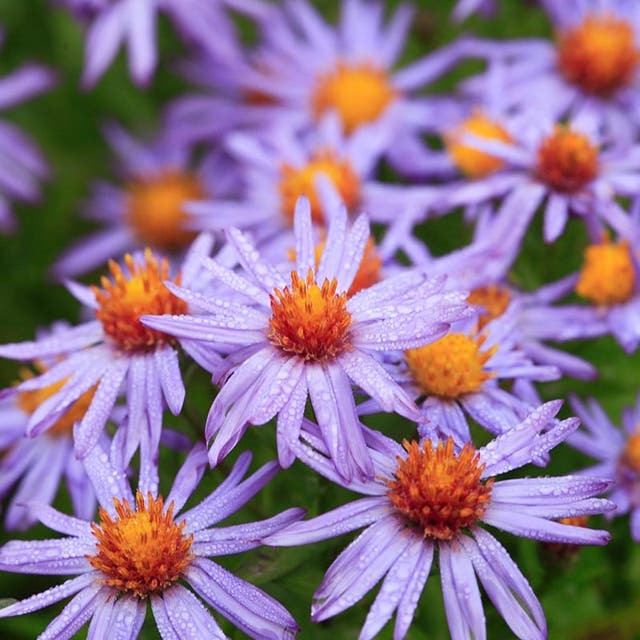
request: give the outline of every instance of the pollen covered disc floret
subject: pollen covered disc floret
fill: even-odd
[[[316,190],[316,180],[319,175],[324,175],[332,183],[348,210],[352,210],[358,203],[360,199],[360,180],[348,161],[338,157],[332,150],[323,150],[313,155],[308,163],[300,167],[295,167],[287,163],[282,164],[280,171],[281,175],[279,189],[283,212],[289,224],[293,223],[296,202],[300,196],[306,196],[309,200],[311,206],[312,220],[318,224],[325,224],[321,201]]]
[[[173,341],[171,337],[164,333],[147,327],[140,322],[139,318],[144,315],[182,314],[187,312],[187,304],[172,294],[164,285],[164,281],[169,279],[169,267],[166,259],[157,260],[148,248],[144,255],[144,264],[137,264],[129,253],[124,260],[129,272],[128,277],[117,263],[110,261],[109,266],[113,280],[103,277],[101,281],[102,288],[92,287],[99,306],[96,312],[96,317],[102,324],[105,334],[114,341],[118,348],[128,352],[153,350],[156,346]],[[174,279],[175,284],[180,284],[180,275]]]
[[[492,479],[482,482],[481,477],[484,467],[480,462],[479,455],[471,444],[466,444],[459,454],[455,453],[453,440],[449,438],[446,443],[440,442],[435,448],[428,439],[424,440],[421,448],[417,442],[402,442],[408,454],[405,459],[398,457],[398,466],[395,473],[395,478],[387,481],[389,488],[387,495],[395,508],[408,522],[410,526],[418,527],[426,538],[450,540],[461,530],[473,525],[484,513],[491,495]]]
[[[319,120],[327,111],[336,111],[340,117],[345,131],[348,135],[359,127],[375,121],[395,98],[397,94],[391,83],[386,72],[370,63],[349,64],[344,62],[339,62],[334,69],[320,76],[312,97],[312,107],[315,117]]]
[[[448,398],[457,398],[467,393],[478,391],[486,380],[492,377],[491,373],[484,371],[483,367],[495,352],[496,346],[482,353],[480,349],[487,336],[471,337],[462,333],[450,333],[434,342],[405,352],[406,361],[415,382],[425,394]]]
[[[561,34],[558,44],[558,67],[567,80],[587,93],[605,97],[630,84],[637,70],[640,59],[640,51],[636,46],[633,28],[629,22],[608,14],[598,15],[590,14],[577,26]]]
[[[502,168],[505,163],[502,159],[474,147],[463,141],[464,136],[470,134],[484,140],[508,143],[513,141],[507,130],[498,122],[492,119],[480,111],[476,111],[445,137],[447,148],[453,162],[460,171],[465,175],[472,178],[482,178]]]
[[[599,155],[598,148],[583,134],[563,125],[557,125],[551,134],[544,138],[537,151],[537,159],[536,172],[539,179],[557,191],[570,194],[578,191],[594,179],[598,172]]]
[[[325,279],[321,286],[316,282],[313,270],[309,269],[305,280],[301,279],[296,271],[291,272],[291,287],[287,286],[282,290],[276,289],[271,296],[272,315],[269,321],[268,337],[271,342],[287,353],[294,354],[307,361],[315,361],[334,357],[350,346],[349,337],[349,329],[352,319],[347,307],[347,292],[337,293],[337,279]]]
[[[576,293],[582,297],[598,305],[608,306],[626,302],[632,297],[636,283],[636,274],[628,242],[623,240],[616,243],[606,239],[601,243],[588,246],[584,252],[584,262],[576,287]]]
[[[183,207],[188,201],[204,199],[205,190],[197,176],[189,172],[174,170],[167,170],[157,175],[140,177],[133,180],[127,186],[126,218],[136,235],[143,243],[165,250],[169,250],[182,248],[194,238],[195,233],[184,228],[186,214]]]
[[[184,534],[185,521],[176,524],[173,519],[173,502],[165,512],[162,497],[155,498],[149,493],[146,498],[138,490],[133,509],[127,500],[113,499],[117,516],[113,520],[104,509],[100,509],[100,524],[91,524],[93,534],[97,541],[96,554],[88,557],[90,564],[104,575],[104,583],[122,592],[143,598],[160,593],[176,582],[195,556],[191,552],[193,535],[188,536]]]

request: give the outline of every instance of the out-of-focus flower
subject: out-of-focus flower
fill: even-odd
[[[561,404],[558,400],[542,405],[517,426],[476,450],[471,444],[457,450],[452,441],[398,444],[389,440],[384,451],[372,452],[376,478],[344,485],[365,497],[307,521],[296,523],[262,542],[272,545],[287,546],[315,542],[366,527],[330,566],[314,596],[312,620],[323,621],[354,605],[384,577],[380,591],[370,609],[360,636],[361,640],[373,639],[396,611],[394,638],[406,637],[437,551],[445,608],[451,636],[455,639],[486,636],[484,617],[478,580],[515,635],[523,640],[544,640],[547,636],[543,610],[526,579],[501,544],[480,525],[487,524],[522,537],[545,541],[603,545],[610,539],[608,532],[563,524],[555,521],[562,517],[602,513],[614,507],[609,501],[592,497],[608,488],[611,481],[580,476],[498,479],[494,477],[540,459],[578,427],[577,419],[554,420]],[[298,457],[333,482],[344,483],[333,468],[321,438],[308,432],[309,446],[299,445]]]
[[[232,574],[208,558],[242,552],[259,546],[259,538],[276,532],[303,516],[303,509],[290,509],[266,520],[224,527],[213,526],[238,510],[277,473],[277,463],[268,463],[242,481],[252,458],[248,453],[241,456],[224,482],[200,503],[178,515],[201,479],[208,458],[203,445],[196,445],[178,473],[166,500],[158,492],[157,477],[141,474],[139,487],[134,498],[124,472],[110,464],[107,454],[96,447],[85,460],[86,469],[94,485],[101,506],[98,523],[70,517],[46,505],[33,505],[34,514],[48,527],[67,536],[63,538],[37,541],[10,541],[0,549],[0,569],[29,574],[78,575],[64,583],[0,610],[0,617],[26,614],[74,596],[39,638],[71,638],[89,619],[89,637],[104,640],[117,637],[133,639],[138,637],[150,602],[158,630],[163,638],[213,638],[221,640],[226,637],[202,602],[206,603],[252,638],[293,638],[298,630],[297,624],[285,608],[264,592]],[[182,585],[185,581],[193,591]]]
[[[277,441],[280,463],[288,467],[295,459],[292,447],[298,440],[308,396],[338,470],[346,478],[372,475],[373,467],[364,442],[356,412],[352,383],[375,399],[384,411],[393,411],[417,420],[417,408],[407,393],[396,384],[377,359],[380,353],[419,346],[444,335],[451,323],[470,312],[460,293],[443,293],[444,278],[429,280],[422,271],[414,270],[383,280],[349,298],[347,293],[359,269],[370,234],[367,216],[359,216],[350,228],[344,207],[338,207],[332,214],[318,267],[311,223],[311,207],[306,197],[298,201],[294,220],[296,265],[288,281],[275,267],[263,260],[250,242],[237,228],[228,232],[229,241],[235,248],[247,275],[237,274],[211,259],[205,266],[230,288],[253,299],[250,303],[201,299],[187,289],[169,285],[175,294],[206,308],[207,316],[144,317],[144,323],[155,329],[182,338],[211,344],[228,343],[228,363],[216,376],[229,375],[213,403],[207,420],[206,437],[212,439],[209,456],[215,465],[236,445],[249,423],[261,425],[277,415]]]

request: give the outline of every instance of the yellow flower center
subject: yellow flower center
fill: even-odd
[[[369,63],[350,64],[340,61],[335,69],[321,76],[318,80],[311,102],[314,115],[318,119],[328,111],[336,111],[340,118],[345,131],[348,135],[360,126],[373,122],[381,115],[397,95],[386,72]]]
[[[479,178],[484,177],[502,168],[504,164],[503,160],[463,142],[464,137],[470,134],[485,140],[509,143],[514,141],[504,127],[479,111],[474,113],[449,134],[445,136],[445,142],[452,160],[458,169],[465,175],[472,178]]]
[[[281,166],[281,176],[279,187],[283,211],[289,224],[293,223],[296,202],[300,196],[305,196],[310,200],[312,218],[315,223],[324,224],[325,220],[321,202],[316,189],[316,180],[319,174],[324,174],[334,186],[348,210],[354,209],[360,198],[360,180],[348,162],[340,158],[333,152],[328,149],[315,154],[307,164],[301,167],[294,167],[286,163]]]
[[[565,193],[574,193],[590,182],[596,177],[598,170],[598,150],[585,135],[574,131],[563,125],[557,125],[552,133],[543,140],[537,152],[537,167],[536,171],[538,178],[557,191]]]
[[[325,279],[321,287],[316,283],[313,272],[310,268],[305,281],[294,270],[291,274],[291,287],[287,286],[282,290],[276,289],[271,297],[272,316],[269,321],[268,339],[285,352],[294,354],[307,361],[315,361],[334,357],[350,346],[348,329],[351,323],[351,315],[346,307],[347,299],[346,292],[336,294],[337,281]]]
[[[127,187],[127,220],[137,236],[143,243],[165,251],[179,249],[187,244],[195,237],[195,233],[184,228],[186,214],[183,207],[186,202],[205,198],[205,191],[199,179],[194,174],[175,170],[168,170],[156,176],[136,178]]]
[[[507,309],[511,301],[511,294],[508,288],[493,284],[488,286],[475,288],[467,298],[467,303],[484,308],[478,319],[479,330],[481,329],[492,320],[501,316]]]
[[[633,27],[629,22],[610,15],[587,15],[582,23],[560,35],[558,42],[558,67],[568,81],[576,85],[585,92],[605,97],[630,84],[636,73],[640,56],[640,51],[636,45]]]
[[[97,385],[84,393],[74,402],[70,406],[46,432],[48,436],[58,437],[71,436],[74,424],[82,419],[86,413],[93,399]],[[65,378],[61,380],[43,388],[18,392],[16,399],[16,404],[22,411],[28,414],[34,413],[39,406],[56,393],[66,384],[69,378]],[[35,375],[30,369],[22,368],[19,373],[22,380],[32,379]],[[44,373],[47,368],[40,364],[34,363],[40,374]]]
[[[124,260],[130,274],[128,278],[117,263],[110,261],[109,266],[114,281],[104,276],[101,281],[102,288],[92,287],[99,306],[96,312],[96,318],[102,323],[104,332],[124,351],[147,351],[173,340],[167,334],[144,326],[139,320],[142,315],[183,314],[187,312],[187,304],[172,294],[162,282],[169,279],[169,269],[167,260],[163,258],[159,263],[147,248],[144,255],[146,262],[142,265],[137,265],[128,253]],[[180,275],[174,279],[175,284],[180,284]]]
[[[629,435],[627,442],[620,459],[622,465],[627,468],[640,474],[640,431]]]
[[[631,298],[635,289],[636,276],[628,242],[622,241],[615,243],[605,239],[602,243],[588,246],[584,251],[584,261],[576,288],[576,293],[582,297],[598,305],[609,306],[626,302]]]
[[[425,537],[441,540],[450,540],[462,529],[469,527],[482,517],[489,501],[494,480],[490,479],[483,483],[480,478],[486,465],[480,463],[479,455],[471,444],[466,444],[459,454],[455,454],[452,438],[445,443],[439,442],[435,449],[429,440],[424,440],[422,450],[417,442],[403,443],[408,455],[406,459],[399,458],[394,480],[386,481],[389,487],[388,496],[394,506],[411,526],[419,527]]]
[[[480,348],[485,340],[485,336],[471,337],[461,333],[449,333],[435,342],[418,348],[407,350],[405,356],[410,371],[415,381],[424,394],[448,398],[457,398],[465,394],[478,391],[486,380],[492,377],[492,373],[485,372],[483,368],[485,364],[496,351],[497,345],[485,352],[481,352]]]
[[[143,599],[152,594],[159,594],[176,582],[194,557],[191,551],[193,535],[184,536],[185,520],[178,524],[173,521],[173,501],[164,514],[162,497],[154,498],[149,492],[146,503],[143,494],[138,491],[133,509],[127,500],[120,501],[114,497],[114,503],[117,515],[114,521],[102,507],[99,512],[100,524],[91,524],[93,534],[97,541],[97,555],[87,557],[91,565],[102,573],[104,584]]]

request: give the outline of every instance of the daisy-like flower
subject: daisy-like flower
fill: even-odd
[[[235,189],[234,171],[228,159],[220,153],[209,153],[198,165],[194,165],[191,150],[162,133],[150,144],[139,143],[119,126],[111,125],[105,129],[105,135],[116,156],[122,184],[117,186],[104,182],[97,183],[86,207],[86,216],[107,227],[79,241],[64,254],[53,267],[54,274],[59,277],[73,276],[103,265],[111,258],[118,259],[127,252],[139,250],[149,247],[156,251],[178,256],[184,252],[197,233],[187,226],[188,218],[184,203],[196,200],[225,197]]]
[[[607,532],[557,523],[563,517],[601,513],[613,507],[609,501],[592,497],[610,487],[610,481],[579,476],[495,479],[499,475],[539,459],[578,427],[577,419],[554,420],[562,402],[556,401],[542,405],[510,431],[476,450],[470,443],[458,451],[452,441],[405,442],[404,448],[391,440],[385,447],[396,451],[372,452],[376,472],[374,479],[346,484],[334,471],[321,438],[308,432],[309,446],[299,445],[298,457],[326,477],[366,496],[308,521],[297,523],[262,541],[268,545],[286,546],[310,543],[367,527],[334,561],[314,595],[311,614],[314,621],[323,621],[354,605],[384,577],[380,591],[370,609],[359,638],[363,640],[373,638],[396,611],[395,640],[406,637],[437,551],[446,614],[452,639],[486,638],[485,623],[478,580],[515,635],[522,640],[543,640],[547,637],[544,613],[528,582],[502,545],[482,525],[490,525],[522,537],[545,541],[603,545],[611,538]]]
[[[55,361],[47,371],[1,392],[3,396],[22,392],[46,389],[55,384],[59,386],[31,415],[27,427],[27,435],[35,435],[51,428],[78,398],[97,385],[86,412],[74,429],[75,453],[80,458],[85,457],[98,440],[119,396],[125,391],[128,417],[125,438],[120,439],[126,465],[140,444],[145,444],[150,455],[155,455],[162,431],[162,415],[165,404],[176,415],[181,409],[185,393],[180,371],[176,343],[172,336],[149,328],[139,322],[140,316],[149,313],[179,313],[188,311],[189,305],[169,292],[164,283],[170,276],[168,262],[147,250],[143,256],[125,256],[124,268],[114,262],[110,263],[111,278],[103,277],[100,287],[85,287],[70,282],[70,291],[94,313],[96,319],[33,341],[0,346],[0,356],[21,360],[47,359]],[[204,235],[195,242],[183,265],[182,273],[174,277],[173,283],[190,283],[196,276],[203,255],[208,255],[212,240]]]
[[[81,463],[74,455],[72,433],[73,425],[84,417],[96,388],[89,389],[67,408],[46,432],[34,438],[24,437],[30,417],[43,402],[52,395],[64,384],[63,380],[46,387],[17,393],[0,401],[0,448],[4,453],[0,461],[0,496],[5,497],[15,488],[6,510],[4,524],[7,529],[26,529],[36,522],[36,516],[24,504],[28,502],[51,504],[64,477],[74,511],[78,517],[87,519],[93,516],[96,502],[93,489]],[[23,379],[31,379],[36,375],[32,369],[26,367],[19,372]],[[42,373],[48,368],[40,361],[34,364],[34,369]],[[55,324],[49,335],[65,331],[65,327]]]
[[[20,129],[6,121],[0,121],[0,232],[10,232],[15,224],[9,201],[14,200],[32,203],[37,201],[40,195],[39,182],[48,176],[49,170],[41,153],[30,138],[25,135]],[[56,80],[53,72],[39,65],[28,64],[0,79],[0,109],[10,108],[50,89]],[[3,34],[0,30],[0,43]]]
[[[235,273],[212,259],[204,265],[227,286],[254,299],[250,304],[229,301],[221,305],[218,299],[195,295],[187,289],[168,285],[175,294],[206,309],[208,315],[188,316],[144,317],[144,323],[154,329],[204,344],[229,343],[227,371],[232,371],[213,403],[206,424],[206,437],[212,440],[209,455],[214,466],[235,446],[249,424],[263,424],[277,415],[277,443],[280,463],[288,467],[295,458],[292,447],[298,439],[308,396],[336,465],[343,477],[369,476],[374,472],[356,414],[352,383],[377,400],[384,411],[395,411],[414,420],[418,418],[417,408],[407,393],[396,384],[377,359],[380,353],[422,345],[443,335],[451,322],[470,313],[461,293],[443,293],[444,278],[428,280],[423,271],[415,270],[388,278],[348,298],[347,293],[358,270],[370,235],[367,217],[362,214],[349,229],[345,209],[341,206],[332,214],[322,254],[317,268],[309,200],[302,198],[297,203],[294,223],[296,264],[289,281],[273,266],[262,260],[250,241],[236,228],[228,232],[229,242],[235,247],[246,275]]]
[[[449,184],[450,196],[445,201],[451,206],[476,204],[514,192],[516,205],[511,213],[513,217],[529,220],[544,201],[544,237],[546,242],[553,242],[561,235],[571,213],[578,215],[589,225],[597,218],[610,222],[624,216],[614,196],[634,196],[640,187],[640,154],[638,148],[627,144],[606,144],[594,131],[592,119],[580,116],[567,124],[556,124],[550,120],[538,120],[535,124],[528,118],[523,118],[509,129],[515,140],[498,139],[469,131],[463,141],[505,164],[502,168],[464,184]]]
[[[640,81],[640,5],[624,0],[569,0],[563,3],[552,0],[541,0],[541,4],[550,16],[557,35],[555,42],[534,39],[497,42],[478,41],[471,47],[476,55],[506,64],[505,100],[515,108],[527,109],[534,105],[538,111],[547,111],[555,120],[581,111],[590,114],[602,128],[618,139],[628,136],[629,128],[637,129],[639,107],[638,88]],[[482,91],[485,78],[483,74],[467,83],[467,89]]]
[[[259,538],[277,531],[301,517],[303,509],[290,509],[266,520],[223,527],[214,527],[249,501],[277,472],[277,462],[268,463],[243,481],[251,460],[249,452],[241,455],[225,480],[199,504],[185,511],[183,507],[200,481],[207,462],[206,448],[197,444],[181,468],[166,499],[158,493],[157,476],[141,474],[139,487],[134,498],[124,472],[111,465],[107,455],[97,446],[85,460],[86,469],[94,485],[101,506],[97,523],[71,517],[45,505],[33,505],[32,509],[43,523],[66,537],[39,541],[10,541],[0,549],[0,570],[29,574],[78,575],[61,584],[0,610],[1,618],[30,613],[72,596],[71,600],[40,636],[41,640],[70,638],[90,619],[88,637],[103,640],[118,638],[137,639],[150,603],[159,632],[164,640],[184,640],[198,638],[225,639],[225,635],[202,602],[209,605],[252,638],[293,638],[298,630],[297,624],[285,608],[261,590],[235,576],[208,558],[242,552],[259,546]]]
[[[572,409],[581,420],[583,428],[570,436],[567,443],[598,461],[595,465],[584,470],[585,475],[597,475],[615,482],[609,498],[616,504],[616,510],[610,513],[608,517],[615,517],[630,513],[630,525],[632,538],[640,543],[640,395],[634,407],[627,407],[622,413],[622,427],[615,427],[602,408],[595,399],[590,399],[585,403],[573,395],[570,399]]]

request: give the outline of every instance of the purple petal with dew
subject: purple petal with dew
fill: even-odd
[[[564,476],[560,477],[543,477],[510,479],[497,482],[493,485],[491,496],[492,502],[513,503],[522,506],[545,506],[569,504],[574,500],[580,500],[594,496],[610,488],[612,484],[612,480],[580,476]]]
[[[396,317],[388,317],[383,321],[377,321],[373,320],[366,323],[356,319],[357,324],[352,328],[353,343],[362,350],[377,351],[402,350],[420,347],[424,345],[437,340],[445,335],[450,330],[450,324],[446,322],[431,322],[427,324],[420,321],[413,315],[396,315]],[[393,314],[397,314],[397,309],[408,309],[408,306],[400,305],[390,305]]]
[[[92,520],[96,511],[97,500],[92,485],[88,478],[82,462],[70,454],[67,459],[67,465],[65,471],[66,482],[74,512],[77,517],[88,521]],[[70,442],[71,447],[74,445]]]
[[[179,640],[196,640],[202,638],[207,638],[213,640],[225,640],[226,636],[201,602],[189,591],[179,584],[175,584],[163,592],[162,598],[167,616]]]
[[[85,43],[85,65],[82,78],[82,86],[87,89],[93,86],[112,61],[123,38],[126,18],[125,11],[127,5],[119,3],[102,11],[89,28]]]
[[[0,356],[13,359],[26,360],[43,359],[56,356],[87,347],[103,338],[102,324],[98,321],[92,321],[87,323],[58,332],[53,335],[36,341],[7,344],[0,346]]]
[[[339,285],[339,289],[347,291],[351,285],[361,265],[366,245],[370,237],[369,219],[365,214],[361,214],[354,222],[347,234],[342,256],[335,275]]]
[[[138,85],[143,86],[147,84],[157,63],[156,40],[156,6],[153,0],[140,0],[129,5],[129,10],[126,20],[126,32],[129,55],[129,68],[132,76]]]
[[[612,536],[606,531],[564,524],[557,522],[515,511],[513,504],[504,507],[490,504],[481,519],[486,523],[519,536],[547,542],[559,542],[573,544],[586,544],[605,545]]]
[[[185,577],[194,590],[210,605],[228,619],[238,628],[253,638],[278,640],[287,637],[293,637],[298,630],[298,626],[287,610],[274,599],[256,587],[242,580],[211,561],[199,557],[185,570]]]
[[[270,290],[266,292],[262,288],[257,286],[252,282],[246,278],[236,273],[213,259],[205,259],[202,264],[210,273],[231,289],[249,297],[264,307],[269,308],[270,304],[269,299]]]
[[[26,503],[32,514],[43,524],[54,531],[68,535],[88,539],[92,539],[92,530],[89,522],[64,514],[56,509],[46,504],[38,503]]]
[[[311,219],[311,209],[309,199],[303,196],[296,202],[294,218],[294,232],[296,240],[296,271],[300,274],[306,274],[309,269],[315,271],[316,264],[315,249]]]
[[[191,450],[175,477],[171,490],[165,501],[167,505],[174,503],[174,513],[178,514],[200,481],[208,463],[207,450],[203,443],[197,443]]]
[[[347,231],[347,213],[344,206],[340,206],[333,214],[328,229],[326,238],[316,274],[316,278],[318,282],[322,282],[326,279],[331,279],[336,276],[339,270],[344,248]]]
[[[514,502],[497,502],[493,503],[496,507],[505,508],[512,508],[525,515],[544,518],[548,520],[559,520],[563,518],[570,518],[591,515],[604,514],[616,511],[616,506],[612,501],[605,499],[591,498],[557,504],[545,505],[528,505],[522,506],[518,505]]]
[[[150,599],[153,614],[157,628],[162,640],[181,640],[182,636],[178,636],[168,616],[165,602],[161,596],[152,595]]]
[[[182,516],[186,521],[185,533],[197,531],[213,525],[240,509],[245,504],[275,476],[279,469],[277,462],[273,461],[264,465],[253,474],[236,486],[222,493],[216,491],[202,501],[195,507],[185,512]]]
[[[185,395],[185,389],[180,370],[178,354],[176,350],[170,346],[156,349],[154,356],[155,361],[154,365],[160,381],[162,388],[163,395],[171,412],[177,416],[181,411]]]
[[[10,541],[0,548],[0,566],[3,570],[18,573],[35,573],[45,575],[59,575],[83,573],[92,569],[85,555],[95,552],[95,540],[74,537],[58,539],[29,541]]]
[[[304,415],[308,393],[306,382],[305,378],[300,378],[297,382],[288,400],[278,413],[277,422],[277,439],[278,461],[282,468],[288,468],[293,462],[295,458],[295,453],[294,449],[298,441]]]
[[[153,459],[154,465],[156,466],[159,447],[162,432],[163,416],[165,406],[163,400],[162,388],[160,379],[155,365],[155,361],[152,354],[147,354],[146,361],[147,370],[145,396],[146,394],[146,411],[148,422],[148,433],[149,449],[148,453]]]
[[[128,464],[140,443],[141,434],[147,427],[146,406],[147,408],[146,383],[148,374],[146,352],[129,356],[129,366],[126,381],[126,398],[128,417],[127,425],[125,429],[125,443],[124,462]]]
[[[234,554],[255,548],[262,544],[261,539],[277,532],[303,517],[307,511],[300,508],[291,508],[271,518],[251,523],[202,530],[197,533],[195,541],[193,545],[194,553],[199,556],[220,556]]]
[[[112,640],[135,640],[138,636],[144,622],[147,606],[146,600],[142,600],[136,597],[130,596],[121,597],[116,600],[114,594],[110,594],[109,599],[105,606],[100,608],[92,620],[87,640],[101,640],[105,638]],[[93,626],[93,636],[90,630]]]
[[[98,580],[98,573],[94,571],[85,574],[69,580],[30,597],[13,603],[5,607],[0,608],[0,618],[27,614],[44,608],[60,601],[67,597],[87,588],[93,582]]]
[[[518,415],[509,407],[497,401],[486,393],[480,392],[466,394],[460,398],[460,403],[473,420],[477,422],[492,433],[504,433],[508,432],[520,422]]]
[[[401,601],[409,582],[414,578],[415,571],[421,571],[419,560],[422,552],[422,548],[430,544],[417,535],[391,566],[383,582],[380,590],[368,613],[365,623],[360,633],[359,640],[372,640],[392,616]]]
[[[159,473],[157,455],[157,448],[155,454],[151,453],[151,444],[149,440],[148,434],[143,434],[140,444],[140,457],[139,470],[138,489],[145,497],[148,493],[157,498],[159,486]]]
[[[294,546],[302,544],[307,544],[335,537],[343,534],[372,524],[392,514],[393,508],[385,497],[372,497],[357,500],[337,508],[327,513],[306,521],[296,522],[281,531],[264,537],[263,544],[274,546]]]
[[[333,564],[319,588],[314,595],[314,601],[312,605],[312,620],[317,621],[326,619],[354,605],[372,589],[394,564],[415,538],[413,532],[406,529],[397,532],[394,526],[382,526],[383,535],[371,540],[371,545],[364,554],[352,559],[348,568],[343,567],[339,575],[332,571]],[[348,547],[340,556],[352,554]],[[376,525],[369,528],[375,529]]]
[[[110,461],[106,452],[98,445],[88,454],[84,461],[85,470],[95,490],[97,499],[102,507],[114,518],[115,510],[113,502],[114,498],[129,500],[130,505],[134,503],[133,496],[125,470],[115,468]]]
[[[88,410],[80,422],[75,425],[73,430],[76,455],[81,459],[85,458],[98,441],[113,408],[129,367],[129,358],[122,356],[113,360],[101,379]]]
[[[475,527],[476,540],[463,535],[460,541],[489,597],[517,637],[543,640],[546,636],[546,622],[541,606],[527,581],[506,551],[493,536]]]

